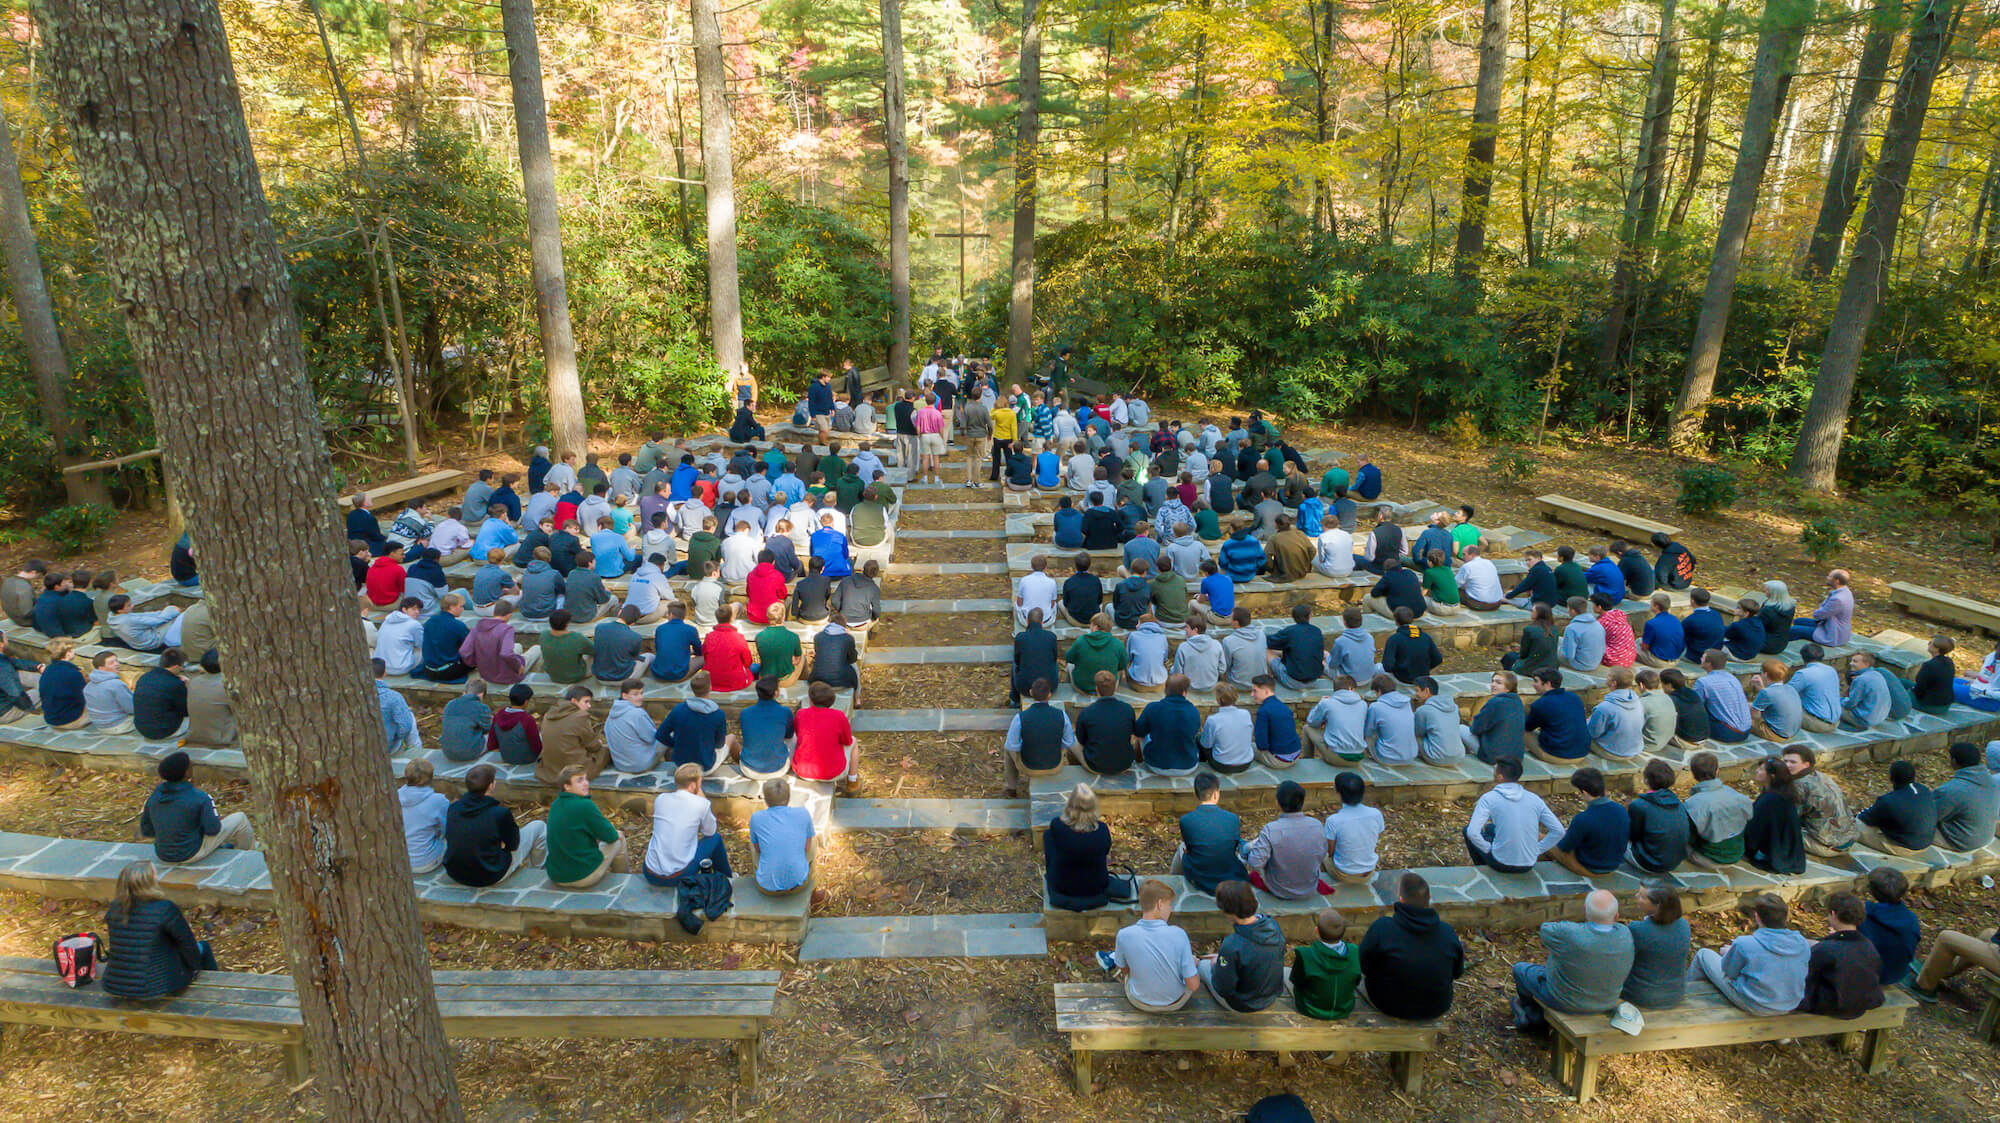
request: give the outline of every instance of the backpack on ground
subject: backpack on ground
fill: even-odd
[[[53,956],[57,973],[69,988],[87,985],[96,978],[103,958],[103,943],[95,932],[73,934],[59,939],[53,945]]]

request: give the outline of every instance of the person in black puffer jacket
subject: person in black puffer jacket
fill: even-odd
[[[164,997],[184,991],[202,970],[218,970],[209,942],[196,939],[180,908],[161,894],[153,864],[145,860],[128,864],[119,875],[114,902],[106,913],[109,932],[108,961],[101,981],[106,994],[143,1000]]]
[[[1391,1017],[1416,1020],[1438,1018],[1450,1009],[1454,980],[1465,972],[1464,949],[1454,930],[1430,907],[1430,887],[1420,875],[1405,872],[1399,884],[1399,895],[1392,914],[1373,921],[1361,944],[1360,957],[1365,996],[1378,1011]]]

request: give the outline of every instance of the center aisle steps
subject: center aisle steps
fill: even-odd
[[[799,949],[800,962],[833,960],[923,958],[1041,958],[1049,951],[1041,913],[1015,913],[1011,914],[941,914],[924,916],[814,917]]]

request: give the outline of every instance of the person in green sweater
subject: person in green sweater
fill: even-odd
[[[787,604],[779,599],[767,607],[767,623],[758,632],[755,639],[757,658],[754,673],[759,677],[777,678],[780,688],[798,682],[804,668],[803,645],[799,635],[786,626]]]
[[[1466,547],[1480,545],[1482,532],[1473,521],[1475,514],[1475,508],[1469,504],[1463,504],[1453,516],[1453,524],[1450,531],[1454,544],[1454,555],[1462,558]]]
[[[595,886],[608,872],[627,872],[623,836],[589,797],[590,781],[586,769],[574,765],[564,768],[559,777],[560,788],[551,805],[547,821],[545,872],[551,884],[564,889],[586,889]]]
[[[1324,1020],[1337,1020],[1348,1016],[1353,1010],[1361,972],[1359,951],[1345,941],[1346,921],[1334,908],[1323,908],[1315,916],[1319,942],[1302,945],[1294,952],[1290,980],[1297,1009],[1306,1016]]]
[[[1072,667],[1071,680],[1074,687],[1087,695],[1094,694],[1096,673],[1106,670],[1116,676],[1124,672],[1127,656],[1124,642],[1110,632],[1115,622],[1109,613],[1101,612],[1092,618],[1092,630],[1074,641],[1064,656],[1064,662]]]
[[[1167,625],[1177,625],[1185,623],[1188,618],[1190,597],[1185,579],[1170,566],[1162,564],[1153,578],[1150,591],[1153,616],[1161,623]]]
[[[1422,580],[1422,589],[1427,598],[1429,613],[1440,616],[1455,616],[1464,613],[1456,576],[1442,550],[1433,548],[1428,551],[1425,559],[1426,565]]]
[[[594,645],[590,636],[570,629],[572,620],[569,610],[558,608],[549,615],[549,630],[541,639],[542,669],[556,683],[566,685],[582,682],[589,674],[589,665],[594,656]]]
[[[1318,494],[1329,498],[1335,495],[1337,489],[1343,491],[1350,487],[1350,477],[1347,470],[1336,465],[1328,469],[1324,474],[1320,483]]]
[[[719,561],[721,552],[721,541],[716,532],[718,523],[712,515],[704,517],[701,529],[690,536],[684,553],[687,573],[699,577],[703,571],[703,564],[710,561]]]
[[[1554,571],[1557,603],[1567,604],[1571,598],[1587,598],[1590,592],[1584,568],[1575,561],[1575,548],[1565,545],[1557,548],[1559,563]]]
[[[1199,539],[1206,542],[1217,542],[1223,537],[1218,515],[1205,501],[1197,500],[1197,505],[1194,511],[1196,534]]]

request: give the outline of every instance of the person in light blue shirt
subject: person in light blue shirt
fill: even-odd
[[[1358,693],[1355,680],[1346,674],[1333,677],[1333,693],[1321,698],[1308,713],[1303,733],[1304,741],[1322,758],[1338,758],[1351,761],[1363,759],[1366,748],[1366,732],[1367,704]]]
[[[1380,762],[1386,764],[1404,764],[1416,762],[1419,754],[1419,745],[1415,730],[1414,714],[1410,698],[1397,692],[1397,681],[1390,674],[1375,675],[1371,685],[1379,697],[1368,706],[1364,723],[1364,735],[1372,747],[1372,755]]]
[[[1762,892],[1738,909],[1748,917],[1749,932],[1729,943],[1723,953],[1707,947],[1696,951],[1689,980],[1705,977],[1728,1001],[1749,1013],[1761,1015],[1791,1014],[1803,999],[1812,944],[1804,935],[1788,926],[1788,907],[1783,898],[1772,892]]]
[[[373,658],[370,663],[375,679],[375,689],[390,754],[408,753],[414,754],[422,751],[421,736],[413,714],[406,700],[382,681],[386,674],[386,664],[381,658]]]
[[[502,503],[490,504],[488,517],[480,525],[472,546],[472,557],[485,557],[491,549],[504,549],[515,546],[519,541],[517,531],[507,517],[507,509]]]
[[[1824,661],[1824,648],[1809,641],[1800,648],[1801,665],[1790,671],[1787,681],[1798,692],[1804,713],[1801,722],[1802,728],[1810,732],[1832,732],[1837,727],[1842,711],[1842,690],[1839,672]]]
[[[594,557],[593,570],[599,577],[607,579],[622,577],[630,570],[636,568],[637,554],[623,536],[607,526],[602,526],[589,537],[589,546]]]
[[[1122,976],[1126,998],[1135,1009],[1148,1013],[1168,1013],[1182,1008],[1201,984],[1187,931],[1168,923],[1176,896],[1172,888],[1158,880],[1148,880],[1137,887],[1141,919],[1117,932],[1113,951],[1096,953],[1100,967]]]
[[[1141,692],[1150,693],[1163,689],[1168,677],[1169,642],[1165,631],[1151,612],[1145,612],[1126,638],[1128,660],[1126,675],[1131,685]]]
[[[1754,732],[1767,739],[1784,742],[1797,736],[1802,726],[1804,711],[1799,692],[1788,682],[1786,668],[1779,659],[1771,658],[1761,663],[1761,673],[1752,676],[1750,686],[1756,693],[1752,703]]]
[[[1849,691],[1843,702],[1840,729],[1852,731],[1864,731],[1881,723],[1889,717],[1891,700],[1886,686],[1877,675],[1864,673],[1874,667],[1874,658],[1868,652],[1857,652],[1850,659]]]
[[[1690,685],[1703,700],[1710,720],[1710,738],[1726,744],[1740,743],[1748,738],[1753,722],[1752,712],[1741,682],[1727,670],[1728,653],[1720,647],[1711,649],[1702,656],[1703,674]]]
[[[665,560],[663,555],[655,554],[648,557],[629,580],[625,605],[636,609],[639,613],[638,624],[655,623],[665,617],[669,605],[681,603],[674,596],[669,583],[661,568]]]
[[[806,486],[803,480],[797,476],[788,464],[783,472],[772,481],[773,491],[785,497],[787,506],[800,502],[806,494]]]
[[[1419,745],[1419,755],[1426,763],[1443,764],[1463,758],[1465,751],[1458,718],[1458,708],[1455,702],[1440,695],[1438,682],[1434,677],[1426,675],[1415,680],[1416,702],[1413,712],[1413,729]]]
[[[1585,600],[1572,597],[1569,603],[1572,618],[1561,634],[1558,650],[1561,665],[1574,670],[1589,671],[1595,670],[1602,665],[1606,647],[1606,636],[1602,625]]]
[[[752,814],[748,826],[758,888],[767,895],[785,895],[805,889],[810,883],[817,842],[811,813],[807,808],[790,806],[790,785],[785,779],[775,778],[763,782],[762,795],[767,807]]]

